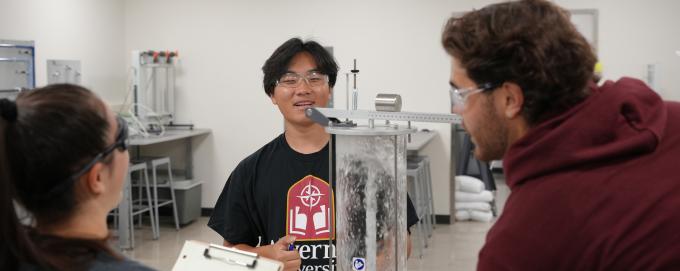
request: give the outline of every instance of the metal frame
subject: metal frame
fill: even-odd
[[[134,75],[133,78],[134,103],[143,105],[149,107],[141,110],[137,106],[133,106],[135,115],[139,117],[142,122],[146,123],[154,123],[158,118],[163,126],[172,123],[175,112],[175,88],[176,84],[175,79],[176,73],[174,60],[170,63],[153,63],[153,57],[147,55],[142,51],[133,51],[131,62]],[[165,81],[164,90],[157,89],[157,75],[160,70],[165,70]],[[154,110],[155,115],[149,114],[148,109]],[[148,96],[153,93],[153,97]],[[158,103],[160,103],[160,108],[158,108]]]
[[[400,127],[396,125],[391,125],[389,126],[375,126],[372,128],[366,126],[346,127],[342,127],[330,126],[325,128],[326,132],[333,134],[342,135],[369,136],[392,136],[409,134],[417,132],[415,128],[408,128]]]
[[[329,142],[329,189],[335,193],[333,187],[335,168],[335,151],[334,146],[335,140],[334,135],[361,136],[388,136],[392,138],[394,150],[394,180],[397,185],[399,184],[399,144],[403,143],[399,141],[399,135],[407,135],[416,132],[416,129],[389,125],[383,126],[368,127],[364,126],[346,127],[338,127],[330,126],[326,127],[326,131],[331,135]],[[395,214],[395,219],[397,230],[395,246],[395,253],[398,253],[400,247],[399,242],[405,233],[399,232],[399,214]],[[332,248],[333,242],[333,237],[337,237],[336,233],[337,229],[335,225],[331,223],[331,216],[329,216],[329,225],[333,225],[332,229],[332,233],[329,238],[329,244]],[[395,197],[395,206],[399,206],[399,201],[406,202],[406,199],[398,197],[399,193],[395,184],[393,190]],[[406,163],[407,150],[404,141],[404,153],[403,162]],[[338,207],[333,201],[336,197],[332,196],[329,200],[329,204]],[[395,260],[395,270],[399,270],[398,256]],[[337,224],[337,211],[333,212],[334,220]],[[333,265],[333,260],[331,257],[328,264]],[[407,183],[402,184],[407,186]]]
[[[353,119],[351,120],[359,119],[399,121],[423,122],[442,123],[461,123],[462,119],[459,115],[451,114],[422,113],[420,112],[389,112],[360,110],[345,110],[329,108],[309,108],[306,113],[309,117],[311,112],[316,110],[328,118],[347,119]]]
[[[332,135],[329,141],[329,189],[333,192],[334,172],[335,174],[334,163],[335,158],[334,151],[335,135],[360,136],[389,136],[393,137],[394,147],[394,170],[395,182],[398,182],[398,141],[399,135],[407,135],[410,142],[410,133],[414,133],[418,130],[411,127],[411,122],[461,123],[462,119],[459,115],[451,114],[442,114],[411,112],[392,112],[357,110],[344,110],[329,108],[308,108],[305,112],[307,117],[325,127],[325,131]],[[368,119],[368,126],[358,126],[351,121],[358,119]],[[397,124],[390,124],[390,121],[403,121],[408,122],[408,126],[402,127]],[[333,236],[336,236],[337,228],[333,225],[333,231],[331,237],[329,237],[329,245],[332,246]],[[401,233],[397,233],[395,247],[396,252],[399,248],[399,242]],[[375,119],[386,121],[385,125],[375,125]],[[399,265],[398,258],[395,261],[397,271]],[[337,212],[334,211],[335,221],[337,224]],[[404,155],[407,156],[408,152],[405,145]],[[331,197],[329,204],[333,204],[334,197]],[[333,265],[333,260],[329,258],[329,265]],[[346,122],[339,122],[338,119],[346,119]],[[399,228],[398,213],[397,215],[397,228]],[[400,199],[394,197],[397,204]],[[329,225],[331,225],[331,219],[329,215]],[[395,185],[394,189],[398,189]]]

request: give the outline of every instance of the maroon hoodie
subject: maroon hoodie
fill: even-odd
[[[511,191],[501,216],[488,233],[486,243],[479,254],[478,270],[680,270],[680,103],[664,101],[641,81],[629,78],[624,78],[616,82],[609,81],[599,88],[592,90],[592,95],[582,103],[562,114],[544,122],[533,128],[510,148],[504,159],[506,181]]]

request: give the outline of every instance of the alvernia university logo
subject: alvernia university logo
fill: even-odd
[[[290,187],[287,196],[287,208],[286,231],[287,235],[294,235],[298,241],[305,240],[328,240],[331,234],[332,219],[334,218],[334,207],[331,201],[333,196],[328,183],[312,175],[307,175]]]

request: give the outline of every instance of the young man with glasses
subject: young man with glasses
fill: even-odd
[[[242,161],[231,174],[217,203],[208,225],[223,237],[225,246],[231,246],[284,262],[284,270],[335,270],[328,262],[335,259],[335,247],[329,244],[328,239],[335,239],[333,227],[336,206],[329,206],[333,195],[328,186],[329,160],[329,135],[324,128],[307,118],[304,111],[310,107],[326,107],[336,81],[338,67],[333,58],[322,46],[313,41],[304,42],[296,37],[284,43],[272,54],[263,67],[264,77],[263,84],[265,92],[282,113],[285,123],[285,132]],[[418,221],[414,208],[409,199],[407,225],[411,226]]]
[[[443,33],[443,46],[452,57],[451,89],[452,111],[462,116],[464,125],[476,146],[474,153],[478,159],[488,161],[503,158],[507,184],[511,191],[501,215],[488,233],[485,244],[479,254],[478,270],[677,270],[680,264],[680,178],[676,172],[680,155],[680,104],[663,100],[640,80],[629,78],[607,81],[600,88],[592,82],[594,66],[597,60],[589,44],[570,22],[568,12],[550,2],[542,0],[522,0],[491,5],[449,20]]]

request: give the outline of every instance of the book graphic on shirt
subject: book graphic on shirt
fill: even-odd
[[[307,175],[290,187],[287,196],[286,231],[287,235],[294,235],[298,241],[307,240],[328,240],[331,235],[331,227],[334,217],[334,203],[332,203],[333,196],[328,183],[319,178],[311,175]]]

